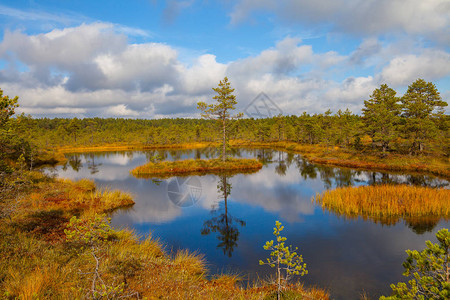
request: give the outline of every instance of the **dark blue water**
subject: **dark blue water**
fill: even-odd
[[[312,197],[317,193],[340,186],[382,183],[406,183],[435,186],[449,186],[447,181],[423,175],[406,175],[360,171],[312,165],[299,155],[269,150],[236,150],[234,156],[261,158],[265,164],[262,170],[253,174],[226,176],[208,175],[160,180],[136,179],[128,173],[131,169],[151,159],[182,159],[190,157],[209,157],[215,153],[207,149],[203,150],[92,153],[69,155],[69,163],[54,170],[60,177],[73,179],[92,178],[99,185],[127,191],[134,195],[136,203],[131,209],[118,211],[113,214],[112,224],[116,227],[129,227],[145,237],[150,233],[164,243],[168,252],[183,248],[204,254],[211,274],[222,273],[239,273],[246,279],[264,278],[275,271],[268,266],[259,266],[258,261],[270,255],[262,247],[265,241],[273,239],[273,228],[276,220],[281,221],[286,228],[281,234],[287,237],[287,244],[298,247],[306,263],[309,274],[300,278],[305,284],[328,289],[334,299],[358,299],[363,292],[374,298],[391,292],[388,284],[404,280],[402,263],[406,257],[404,249],[423,249],[427,239],[435,242],[435,232],[444,227],[449,228],[450,222],[444,220],[410,224],[401,220],[393,225],[385,225],[368,220],[357,219],[349,220],[326,211],[313,203]]]

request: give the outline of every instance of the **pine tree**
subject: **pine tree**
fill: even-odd
[[[436,233],[436,237],[439,243],[434,245],[431,241],[426,241],[426,248],[420,252],[416,250],[407,250],[408,257],[403,264],[405,271],[403,275],[407,277],[412,277],[408,283],[401,282],[396,285],[392,284],[393,295],[389,297],[381,297],[380,299],[386,300],[405,299],[450,299],[450,232],[445,228],[440,230]]]
[[[228,136],[227,135],[227,128],[229,120],[236,119],[242,117],[242,112],[234,116],[230,114],[230,110],[234,110],[237,103],[235,95],[233,95],[234,89],[232,89],[229,82],[226,76],[223,81],[220,81],[217,88],[212,88],[217,94],[212,98],[217,101],[217,104],[209,104],[209,105],[204,102],[198,102],[198,107],[203,113],[201,114],[204,118],[217,120],[221,123],[222,129],[222,139],[221,152],[222,160],[225,161],[226,159],[226,148]]]
[[[396,130],[399,120],[400,112],[400,106],[398,103],[399,99],[396,95],[396,91],[384,84],[382,84],[379,89],[374,90],[369,100],[364,101],[363,118],[366,133],[370,135],[374,143],[380,142],[384,153],[387,150],[390,142],[398,136],[397,130]]]
[[[423,151],[425,141],[426,141],[433,137],[437,132],[437,128],[436,121],[440,119],[444,113],[444,108],[448,104],[444,101],[442,101],[440,94],[435,86],[432,82],[427,82],[422,79],[418,79],[409,86],[407,91],[402,98],[402,115],[405,119],[404,131],[406,135],[412,142],[411,153],[415,153],[417,149],[419,153]]]

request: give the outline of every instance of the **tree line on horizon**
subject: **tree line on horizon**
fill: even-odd
[[[385,84],[374,90],[369,99],[365,100],[361,115],[354,114],[349,109],[339,110],[333,114],[331,110],[319,114],[281,115],[270,118],[259,119],[247,118],[230,120],[227,129],[229,138],[251,142],[293,142],[330,147],[336,146],[357,151],[376,151],[415,155],[428,154],[449,156],[450,150],[450,137],[449,133],[450,117],[443,109],[448,105],[441,97],[435,85],[422,79],[418,79],[408,87],[404,96],[398,97],[396,91]],[[28,162],[32,158],[33,150],[58,146],[84,146],[120,143],[137,143],[145,145],[168,145],[184,143],[207,142],[219,141],[223,133],[220,124],[215,120],[174,118],[158,119],[86,118],[40,118],[36,119],[23,115],[12,117],[17,106],[17,98],[11,98],[1,95],[0,138],[2,155],[15,159],[23,155]]]

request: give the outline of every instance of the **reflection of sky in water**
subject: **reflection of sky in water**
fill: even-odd
[[[270,254],[261,247],[266,241],[272,239],[272,229],[276,219],[285,224],[284,235],[288,237],[287,243],[299,247],[310,273],[301,279],[306,283],[330,289],[333,298],[342,299],[357,298],[364,291],[375,297],[390,292],[389,283],[404,281],[402,263],[405,258],[405,249],[422,249],[426,240],[434,240],[434,234],[442,227],[449,227],[449,222],[442,221],[429,231],[418,235],[402,221],[392,227],[361,220],[345,220],[314,205],[311,199],[316,193],[339,186],[395,182],[437,186],[448,185],[445,181],[426,176],[395,175],[317,166],[312,165],[297,155],[267,150],[240,150],[236,155],[244,157],[258,157],[266,159],[267,163],[258,173],[232,176],[228,181],[231,185],[231,191],[227,203],[228,214],[233,218],[245,221],[245,226],[237,226],[240,233],[231,258],[224,254],[223,250],[216,247],[219,243],[218,234],[201,235],[204,222],[210,220],[224,209],[223,201],[218,192],[218,176],[213,175],[199,176],[201,187],[201,196],[193,206],[183,208],[175,205],[168,197],[168,180],[156,181],[134,178],[128,173],[131,169],[144,163],[155,155],[167,159],[183,159],[191,157],[207,157],[214,153],[201,150],[135,152],[115,152],[77,155],[69,155],[71,163],[64,167],[59,166],[55,170],[59,176],[72,179],[91,178],[99,185],[128,191],[134,195],[136,203],[131,209],[116,212],[113,217],[113,226],[127,226],[135,229],[138,234],[146,235],[150,232],[166,244],[168,250],[185,248],[205,254],[212,273],[230,271],[263,276],[274,271],[264,266],[259,266],[258,261]]]

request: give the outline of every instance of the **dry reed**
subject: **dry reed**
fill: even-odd
[[[324,210],[332,211],[338,215],[342,215],[353,218],[360,216],[364,218],[370,218],[376,220],[391,220],[391,223],[395,223],[398,218],[439,217],[450,218],[450,190],[406,185],[377,185],[375,186],[343,187],[327,191],[321,194],[315,195],[315,202],[321,205]]]

